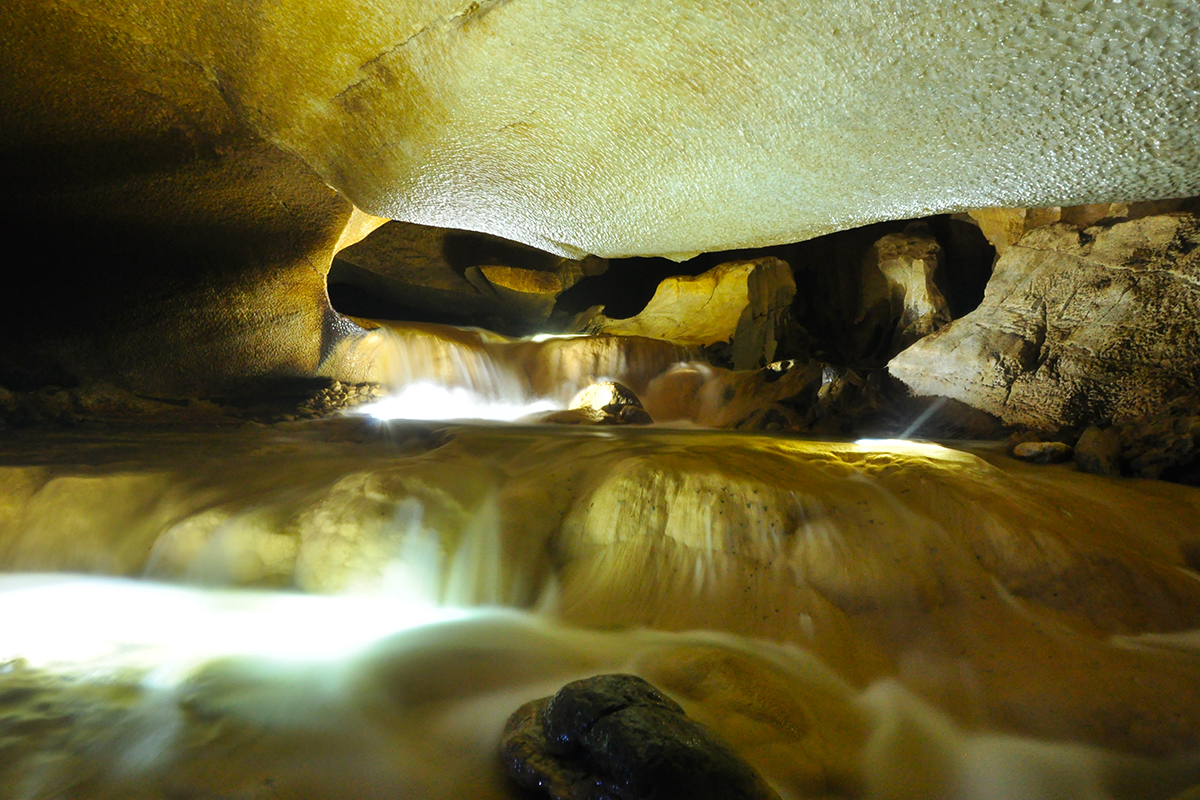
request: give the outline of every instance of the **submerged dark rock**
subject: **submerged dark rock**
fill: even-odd
[[[1122,474],[1120,461],[1121,447],[1119,432],[1116,428],[1103,429],[1093,426],[1086,429],[1075,446],[1074,458],[1077,468],[1084,472],[1111,477],[1118,477]]]
[[[711,731],[688,717],[681,707],[638,676],[617,674],[598,676],[566,684],[555,696],[525,703],[508,719],[502,736],[501,755],[512,778],[526,789],[540,790],[555,800],[766,800],[779,797],[749,765]]]

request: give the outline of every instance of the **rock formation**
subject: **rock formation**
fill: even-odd
[[[1176,401],[1154,413],[1130,420],[1117,427],[1122,461],[1130,474],[1144,478],[1168,477],[1176,481],[1200,486],[1200,400],[1194,395]]]
[[[1111,477],[1121,476],[1120,458],[1121,448],[1119,433],[1115,428],[1104,430],[1092,425],[1084,431],[1074,448],[1074,460],[1077,467],[1084,472]]]
[[[657,0],[615,16],[606,3],[556,1],[494,2],[387,0],[381,5],[314,6],[300,0],[162,6],[151,2],[16,0],[1,21],[0,153],[5,189],[0,216],[8,241],[39,242],[38,258],[23,271],[33,285],[12,304],[0,342],[0,374],[19,389],[104,378],[155,395],[215,394],[247,382],[316,375],[354,382],[366,379],[356,349],[363,332],[331,311],[323,287],[333,252],[353,241],[358,221],[386,218],[488,232],[573,257],[690,253],[789,242],[873,221],[984,207],[1121,202],[1198,195],[1195,86],[1200,10],[1186,0],[1092,11],[1058,0],[1033,17],[1020,8],[959,4],[924,15],[938,34],[895,18],[883,0],[805,3],[783,11],[738,0],[723,13]],[[546,294],[513,277],[480,273],[481,283],[524,313],[544,313]],[[913,97],[925,98],[934,115],[912,114]]]
[[[602,381],[591,385],[581,390],[571,401],[567,409],[584,411],[598,416],[603,420],[609,419],[622,424],[648,424],[653,421],[634,392],[622,384],[614,381]]]
[[[587,332],[642,336],[667,340],[686,345],[728,344],[734,370],[755,369],[774,360],[778,340],[782,338],[790,321],[790,305],[795,294],[795,284],[790,267],[779,259],[767,257],[755,260],[725,263],[697,276],[672,277],[663,281],[644,310],[630,319],[610,319],[597,312],[590,315],[584,323]]]
[[[1073,446],[1060,442],[1052,441],[1046,442],[1036,441],[1018,443],[1013,449],[1012,454],[1015,458],[1033,463],[1061,463],[1072,459],[1073,453]]]
[[[1111,222],[1134,219],[1181,210],[1195,210],[1196,202],[1194,198],[1126,203],[1104,203],[1065,207],[1055,206],[1043,208],[994,208],[972,209],[967,212],[967,217],[977,224],[996,250],[1000,255],[1030,230],[1061,222],[1081,229],[1104,221]]]
[[[941,246],[923,225],[915,223],[899,234],[890,234],[877,241],[867,253],[861,266],[861,292],[855,326],[857,336],[863,343],[856,348],[865,359],[889,358],[925,336],[950,323],[950,310],[946,299],[937,284],[943,255]]]
[[[717,16],[702,8],[655,0],[616,16],[606,3],[547,0],[520,3],[397,0],[318,13],[302,0],[269,0],[251,7],[186,3],[169,11],[147,1],[78,4],[19,0],[5,17],[5,152],[28,154],[31,173],[47,168],[64,146],[154,140],[165,150],[211,152],[243,132],[298,158],[307,168],[371,214],[439,226],[480,230],[575,255],[681,254],[792,241],[867,222],[966,208],[1105,202],[1200,195],[1195,138],[1198,9],[1186,0],[1170,0],[1151,9],[1115,5],[1100,11],[1057,0],[1033,16],[1025,8],[967,4],[929,8],[928,25],[898,19],[882,0],[806,3],[781,11],[739,0]],[[922,98],[936,114],[913,114],[913,97]],[[120,152],[130,166],[140,160],[135,146]]]
[[[890,361],[888,370],[918,393],[952,397],[1016,425],[1045,430],[1130,418],[1156,411],[1178,396],[1194,394],[1200,386],[1200,333],[1194,321],[1200,317],[1200,217],[1182,212],[1080,230],[1060,224],[1031,231],[1001,256],[981,307],[909,348]]]
[[[1200,494],[1188,486],[1119,480],[1117,474],[1200,483],[1200,215],[1170,199],[1200,194],[1200,5],[1194,1],[809,0],[803,3],[558,0],[9,0],[0,19],[0,227],[12,251],[0,346],[0,568],[69,576],[0,575],[0,795],[44,798],[511,798],[493,744],[511,709],[579,676],[633,672],[653,680],[577,685],[514,716],[505,752],[525,782],[623,797],[771,797],[755,770],[789,797],[924,798],[1001,788],[1035,799],[1171,796],[1200,780]],[[1029,466],[990,448],[857,441],[852,423],[896,398],[880,362],[920,336],[889,363],[910,386],[1019,425],[1012,451],[1064,459],[1073,449],[1077,465]],[[643,314],[598,322],[595,335],[517,338],[437,322],[476,323],[514,334],[570,316],[554,303],[603,258],[702,254],[711,274],[669,281]],[[711,426],[746,432],[382,422],[335,415],[427,381],[500,403],[564,405],[585,386],[573,419]],[[415,323],[379,322],[335,310],[332,292],[429,316]],[[944,404],[909,397],[891,409],[908,437]]]

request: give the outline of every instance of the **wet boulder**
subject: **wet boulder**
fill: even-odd
[[[1070,460],[1073,454],[1073,449],[1071,445],[1055,441],[1030,441],[1017,444],[1013,449],[1013,456],[1018,459],[1032,463],[1044,464],[1051,463],[1060,463]]]
[[[1074,460],[1077,468],[1084,472],[1111,477],[1121,476],[1120,454],[1121,450],[1119,431],[1114,428],[1102,429],[1096,426],[1090,426],[1081,436],[1074,448]]]
[[[635,424],[649,424],[654,421],[645,410],[636,394],[626,386],[616,381],[601,381],[590,385],[581,390],[570,402],[568,411],[581,412],[590,420],[598,423]]]
[[[502,735],[501,756],[512,778],[525,789],[538,790],[554,800],[777,800],[778,796],[734,750],[708,729],[689,718],[681,707],[640,677],[618,674],[597,676],[567,684],[552,697],[527,702],[509,718]]]

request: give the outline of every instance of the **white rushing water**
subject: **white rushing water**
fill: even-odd
[[[465,387],[457,386],[449,387],[427,382],[408,383],[386,398],[362,408],[361,412],[382,420],[468,420],[513,421],[539,413],[563,409],[564,405],[548,398],[530,399],[523,392],[512,396],[489,396]]]
[[[377,358],[384,382],[392,388],[387,398],[359,410],[378,419],[514,421],[544,412],[565,409],[570,398],[591,382],[617,380],[639,387],[689,356],[690,350],[662,341],[634,337],[536,336],[513,340],[483,330],[454,328],[440,325],[398,325],[393,329],[384,329]]]
[[[379,419],[512,421],[531,414],[565,408],[563,404],[550,398],[538,396],[525,375],[507,359],[494,357],[496,350],[506,351],[512,343],[502,337],[487,332],[428,326],[389,331],[383,340],[381,358],[386,381],[393,389],[385,399],[362,408],[361,412]]]

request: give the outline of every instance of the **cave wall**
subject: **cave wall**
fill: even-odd
[[[11,243],[24,243],[24,255],[12,259],[4,318],[0,328],[0,383],[17,389],[102,379],[152,394],[177,395],[229,392],[259,380],[329,373],[339,377],[360,372],[342,339],[358,333],[328,306],[324,279],[335,249],[357,239],[375,224],[292,155],[261,139],[237,117],[213,76],[198,62],[183,58],[153,32],[106,14],[101,6],[19,2],[5,11],[0,104],[6,110],[0,126],[0,230]]]

